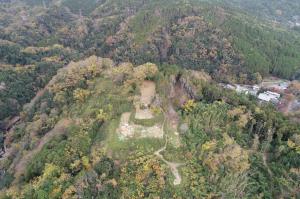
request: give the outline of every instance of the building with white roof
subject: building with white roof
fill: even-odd
[[[267,92],[261,93],[258,95],[258,99],[266,102],[272,102],[277,103],[279,101],[280,95],[281,94],[269,91],[265,91]]]

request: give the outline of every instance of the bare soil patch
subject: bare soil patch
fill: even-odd
[[[120,136],[120,139],[137,138],[163,138],[164,133],[161,127],[161,125],[157,124],[151,127],[146,127],[141,125],[137,125],[132,123],[131,124],[129,120],[131,113],[127,112],[122,114],[119,127],[118,130],[117,130]]]
[[[149,109],[151,104],[154,99],[156,91],[155,83],[152,81],[146,81],[148,80],[144,81],[140,87],[141,96],[139,97],[137,97],[137,99],[135,103],[136,112],[135,117],[137,119],[152,119],[153,117],[153,115],[150,109]]]
[[[145,105],[149,105],[151,104],[153,99],[154,99],[156,90],[154,89],[156,89],[155,84],[153,81],[144,81],[141,86],[140,88],[141,94],[141,103],[143,103]]]

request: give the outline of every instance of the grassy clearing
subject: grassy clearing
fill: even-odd
[[[135,112],[136,114],[135,110],[133,111],[132,112],[132,113],[130,117],[130,122],[133,122],[134,124],[141,125],[147,127],[151,127],[155,125],[155,124],[162,123],[164,119],[164,117],[162,113],[160,113],[154,116],[154,118],[150,119],[136,119],[135,116]]]
[[[175,133],[174,129],[170,128],[170,125],[166,122],[165,126],[164,127],[165,136],[169,137],[168,138],[168,144],[166,149],[162,154],[165,158],[166,160],[170,161],[181,162],[185,162],[186,158],[185,157],[185,150],[184,152],[183,147],[180,146],[180,139],[181,141],[180,135]]]
[[[120,140],[119,136],[116,131],[119,125],[120,121],[120,119],[116,119],[111,121],[107,128],[106,141],[105,140],[106,145],[105,147],[107,151],[110,150],[112,151],[114,156],[119,159],[123,159],[125,160],[127,156],[133,153],[138,152],[148,153],[152,153],[159,148],[164,145],[164,141],[160,139],[150,138],[134,138],[127,140]]]
[[[128,99],[129,95],[123,93],[121,96],[122,87],[118,87],[113,84],[111,79],[103,78],[98,78],[94,83],[93,88],[90,88],[91,92],[90,96],[85,103],[75,103],[74,107],[70,111],[70,116],[75,115],[80,118],[90,118],[94,116],[96,112],[100,109],[107,111],[109,111],[109,106],[113,107],[110,113],[108,113],[111,117],[115,119],[124,112],[130,111],[132,109],[132,105]]]

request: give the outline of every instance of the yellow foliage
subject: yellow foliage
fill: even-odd
[[[89,163],[89,158],[87,156],[83,156],[81,159],[83,167],[88,170],[91,168],[90,161]]]
[[[248,112],[246,111],[246,107],[244,106],[240,106],[238,107],[228,111],[228,115],[233,118],[236,117],[238,117],[238,121],[236,122],[237,124],[240,128],[244,128],[247,124],[249,120],[251,120],[252,117],[251,116],[250,112]]]
[[[213,141],[208,141],[203,144],[201,148],[202,150],[202,152],[209,151],[210,151],[214,150],[217,144],[216,140],[211,140]]]
[[[111,183],[113,187],[115,187],[119,184],[117,182],[114,178],[110,180],[109,183]]]
[[[79,86],[78,85],[80,82],[90,80],[101,74],[99,73],[103,72],[103,70],[102,59],[95,56],[92,56],[80,62],[71,62],[67,67],[60,69],[54,79],[50,82],[49,89],[51,92],[55,93],[68,90],[70,89],[74,89]]]
[[[73,95],[74,99],[79,102],[83,103],[88,97],[90,95],[90,91],[88,90],[83,89],[79,88],[75,90],[74,89]]]
[[[66,189],[62,196],[62,199],[75,199],[80,198],[75,195],[76,193],[76,188],[72,185]]]
[[[96,117],[97,120],[101,122],[105,122],[108,118],[108,114],[106,112],[105,113],[103,109],[100,109],[97,114]]]
[[[238,116],[244,113],[246,108],[245,106],[240,106],[238,107],[228,111],[228,115],[231,117]]]
[[[42,177],[44,179],[51,177],[52,177],[59,174],[60,172],[60,168],[57,166],[53,164],[48,164],[48,162],[45,166],[45,167]]]
[[[97,63],[93,63],[87,66],[87,74],[92,78],[94,78],[98,76],[102,71],[102,69],[95,64]]]
[[[39,188],[44,182],[50,180],[48,179],[58,178],[56,177],[60,176],[61,171],[59,167],[53,164],[46,163],[45,168],[42,175],[37,178],[32,182],[32,186],[36,189],[40,189]]]
[[[104,149],[97,145],[96,145],[92,147],[91,153],[90,158],[91,156],[91,161],[93,166],[101,160],[104,155],[105,154]]]
[[[61,58],[58,56],[53,56],[49,57],[46,57],[42,58],[42,61],[51,62],[59,62]]]
[[[120,74],[131,75],[133,74],[133,65],[130,63],[121,63],[119,66],[113,69],[113,74],[116,75]]]
[[[255,110],[256,113],[262,113],[263,111],[258,107],[256,107]]]
[[[206,142],[206,143],[202,145],[202,152],[205,151],[210,151],[203,159],[203,163],[211,169],[214,173],[218,171],[220,164],[224,165],[229,169],[236,173],[241,173],[249,169],[250,165],[249,160],[248,161],[249,156],[248,152],[235,143],[233,139],[231,138],[226,134],[224,134],[224,140],[225,148],[219,153],[213,153],[212,151],[216,146],[216,142],[214,141]]]
[[[112,75],[114,79],[114,81],[124,83],[124,82],[130,80],[128,79],[132,79],[133,73],[133,65],[130,63],[122,63],[117,67],[115,67],[112,71]]]
[[[119,182],[122,189],[122,198],[144,198],[145,194],[145,190],[149,189],[154,190],[158,193],[164,190],[166,182],[165,181],[166,173],[165,169],[155,157],[149,155],[145,155],[140,157],[130,160],[130,164],[134,170],[130,169],[130,167],[126,166],[121,169],[121,177]],[[128,184],[134,184],[135,188],[133,192],[128,190]]]
[[[56,93],[53,100],[55,101],[53,102],[60,104],[64,104],[66,101],[65,92],[64,91],[60,91]]]
[[[189,100],[182,106],[184,107],[182,107],[185,112],[192,112],[193,110],[196,106],[196,104],[194,100]]]
[[[156,106],[152,106],[151,108],[151,112],[155,115],[157,115],[161,113],[161,108]]]
[[[55,49],[63,49],[65,47],[63,45],[59,44],[54,44],[52,48]]]
[[[300,145],[296,144],[296,143],[289,139],[288,140],[287,144],[288,146],[288,147],[294,150],[299,154],[300,154]]]
[[[111,69],[114,65],[114,64],[113,60],[112,60],[108,58],[102,58],[102,66],[106,69]]]
[[[240,117],[237,123],[237,124],[240,128],[244,128],[247,124],[249,120],[251,120],[252,117],[251,117],[249,113],[245,113],[247,114],[240,115]]]
[[[50,194],[50,198],[56,198],[60,195],[61,191],[62,191],[60,186],[55,188],[54,188]]]
[[[218,170],[219,166],[221,162],[218,154],[209,154],[208,157],[205,158],[203,162],[204,164],[205,165],[209,167],[213,173],[216,173]]]
[[[155,64],[151,63],[147,63],[142,65],[141,65],[135,68],[134,69],[134,78],[138,81],[142,81],[146,79],[147,78],[152,78],[157,74],[158,70],[157,66]]]
[[[224,143],[225,147],[226,145],[230,145],[234,144],[234,139],[227,135],[229,134],[225,133],[223,135]]]
[[[234,145],[227,146],[224,150],[222,154],[222,158],[226,166],[236,172],[238,172],[240,173],[245,171],[249,169],[250,168],[250,164],[248,159],[249,157],[248,153],[247,151],[242,149],[238,144],[234,144]]]
[[[33,55],[37,54],[37,52],[41,49],[39,49],[35,47],[26,47],[26,48],[21,50],[22,53],[33,54]]]
[[[157,66],[155,64],[149,63],[148,63],[135,67],[135,69],[131,63],[123,63],[114,69],[112,73],[115,81],[118,82],[124,83],[125,87],[129,87],[134,84],[138,84],[142,81],[148,78],[152,78],[157,74],[158,70]]]
[[[287,145],[291,148],[295,148],[296,146],[296,145],[292,140],[288,139]]]
[[[75,160],[72,164],[71,162],[70,169],[73,171],[79,171],[81,168],[81,160],[77,160],[79,159]]]
[[[16,186],[13,186],[9,187],[10,188],[6,191],[6,195],[10,197],[11,198],[19,198],[18,194],[19,196],[19,191],[17,187]]]
[[[61,45],[59,44],[55,44],[51,47],[36,47],[30,46],[25,48],[21,50],[21,52],[29,54],[33,54],[33,55],[38,53],[39,52],[47,52],[53,49],[63,49],[65,48]]]

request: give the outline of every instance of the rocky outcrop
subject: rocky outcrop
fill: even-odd
[[[174,91],[174,87],[180,87],[184,92],[190,99],[194,99],[199,100],[200,98],[200,96],[198,96],[196,91],[194,87],[190,84],[187,78],[185,78],[180,74],[176,75],[178,76],[171,76],[171,83],[173,88],[171,88],[171,90],[173,89]]]

